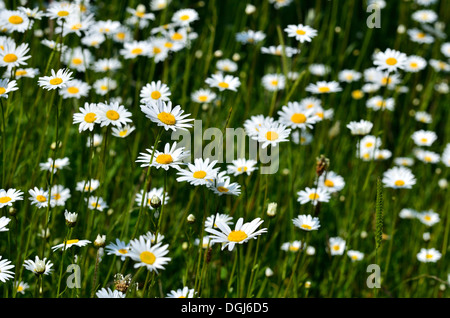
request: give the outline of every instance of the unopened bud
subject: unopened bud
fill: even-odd
[[[189,214],[187,218],[187,222],[191,224],[193,224],[196,220],[195,216],[193,214]]]
[[[270,217],[274,217],[276,216],[277,208],[277,203],[273,202],[274,203],[270,203],[268,204],[267,215]]]
[[[159,208],[161,205],[161,200],[157,195],[153,195],[153,196],[150,201],[150,206],[155,209]]]
[[[99,247],[103,247],[105,246],[106,236],[107,235],[102,235],[98,234],[96,240],[94,242],[94,246]]]

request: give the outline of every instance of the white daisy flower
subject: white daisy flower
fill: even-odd
[[[236,34],[236,41],[237,41],[243,44],[256,44],[260,42],[266,38],[266,34],[265,33],[261,31],[247,30],[248,31],[243,31]]]
[[[148,103],[152,101],[158,101],[156,100],[166,101],[170,101],[170,97],[171,93],[169,87],[165,84],[158,80],[157,82],[153,81],[150,83],[145,85],[140,91],[141,103]]]
[[[340,237],[330,237],[328,243],[328,245],[330,253],[332,256],[337,255],[343,255],[344,252],[346,247],[346,241]]]
[[[430,24],[436,22],[438,18],[438,16],[435,11],[431,10],[423,9],[425,10],[419,10],[414,12],[411,17],[412,17],[413,20],[420,23],[428,23]]]
[[[318,202],[329,202],[330,198],[330,192],[323,188],[317,187],[319,188],[312,188],[306,187],[305,189],[300,191],[297,193],[298,197],[297,201],[301,204],[305,204],[310,202],[314,205],[317,205]]]
[[[190,151],[187,150],[183,147],[177,148],[177,144],[175,141],[173,144],[167,143],[166,144],[163,151],[153,150],[153,146],[151,149],[147,149],[147,153],[141,153],[136,162],[142,163],[140,167],[145,167],[152,166],[158,169],[162,168],[167,171],[170,167],[178,169],[183,160],[190,155]]]
[[[171,259],[170,257],[166,257],[168,250],[168,244],[162,246],[161,243],[154,244],[149,240],[141,236],[139,239],[132,240],[130,243],[130,250],[128,255],[134,262],[135,260],[134,268],[145,267],[150,271],[153,271],[158,274],[158,270],[164,269],[164,267]]]
[[[81,132],[87,130],[93,131],[95,124],[101,123],[100,122],[98,115],[98,109],[97,104],[93,103],[88,103],[86,102],[84,106],[79,108],[80,113],[77,113],[73,114],[73,124],[80,124],[79,127],[79,132]]]
[[[420,252],[417,255],[417,259],[421,262],[426,263],[430,263],[430,262],[434,263],[438,261],[441,257],[442,255],[439,251],[434,248],[427,249],[425,248],[421,248]]]
[[[108,256],[109,255],[115,255],[120,257],[123,262],[125,259],[128,255],[130,249],[130,245],[128,242],[128,244],[122,241],[117,238],[115,243],[112,242],[105,246],[106,251]]]
[[[120,61],[116,58],[103,58],[105,59],[100,59],[96,61],[92,64],[92,69],[96,72],[100,73],[107,72],[113,72],[118,70],[121,69],[122,65]]]
[[[320,222],[318,217],[313,217],[310,215],[300,215],[296,218],[292,220],[294,225],[299,228],[303,230],[308,231],[318,230],[320,226]]]
[[[194,298],[195,294],[196,294],[195,289],[190,289],[187,287],[182,288],[184,289],[172,290],[167,294],[166,298]]]
[[[226,172],[221,172],[216,175],[216,176],[211,182],[207,184],[207,187],[211,190],[216,194],[220,196],[225,195],[232,195],[239,196],[241,192],[239,183],[232,183],[229,176],[226,176]]]
[[[119,128],[117,127],[112,127],[112,135],[119,138],[125,138],[131,134],[135,129],[135,127],[134,126],[126,125],[124,126]]]
[[[171,20],[172,22],[181,26],[188,26],[193,22],[199,19],[199,16],[196,10],[188,8],[189,9],[181,9],[175,12],[173,15]]]
[[[263,125],[267,126],[272,124],[275,120],[271,117],[266,117],[263,115],[256,115],[250,117],[252,118],[245,120],[244,124],[244,128],[246,133],[249,137],[257,137],[259,132],[259,131]]]
[[[43,208],[48,206],[48,191],[45,191],[41,188],[34,187],[34,188],[28,191],[31,196],[29,198],[31,205],[35,205],[39,208]]]
[[[19,10],[2,10],[0,17],[0,27],[6,29],[8,33],[16,32],[23,33],[32,26],[34,21],[29,19],[29,18],[23,11]]]
[[[281,74],[267,74],[262,77],[262,83],[265,89],[269,91],[276,91],[281,90],[285,88],[286,80],[285,76]]]
[[[216,222],[217,226],[219,230],[212,228],[205,228],[205,231],[211,233],[211,243],[222,243],[222,250],[228,247],[229,252],[230,250],[231,252],[236,244],[242,244],[247,242],[251,239],[256,239],[260,235],[267,232],[266,228],[255,231],[264,221],[263,219],[257,218],[250,222],[244,224],[244,218],[239,218],[236,223],[234,231],[225,223],[220,221]]]
[[[430,227],[439,222],[440,220],[439,214],[433,211],[434,210],[428,210],[430,211],[419,212],[421,213],[416,213],[416,218],[422,223]]]
[[[205,81],[206,85],[207,84],[212,88],[216,87],[217,88],[221,91],[228,90],[237,91],[237,89],[241,84],[241,83],[238,77],[235,77],[231,75],[224,75],[220,73],[216,74],[212,74],[211,77],[207,78]]]
[[[91,243],[91,241],[87,240],[71,239],[69,240],[63,242],[63,243],[56,245],[52,247],[53,252],[59,249],[65,250],[73,246],[83,247],[84,246]]]
[[[106,102],[97,104],[98,110],[97,114],[99,122],[101,127],[106,126],[112,125],[120,128],[128,123],[132,122],[131,118],[130,118],[132,114],[122,105],[117,102],[108,103]]]
[[[287,142],[291,131],[286,125],[276,122],[272,122],[274,123],[264,125],[260,127],[257,135],[250,138],[257,141],[261,143],[261,147],[264,149],[270,145],[275,148],[280,142]]]
[[[216,68],[220,71],[225,72],[236,72],[238,69],[238,65],[233,61],[229,59],[220,59],[222,60],[218,60],[216,64]]]
[[[146,116],[148,118],[159,126],[163,127],[166,131],[170,129],[174,131],[178,129],[182,130],[186,130],[194,125],[188,123],[194,120],[194,119],[185,118],[191,115],[189,114],[183,114],[184,112],[179,105],[172,107],[172,101],[165,102],[159,99],[158,101],[145,104],[140,106],[141,110]]]
[[[301,103],[295,102],[288,102],[287,106],[282,106],[282,110],[278,111],[279,118],[279,122],[293,129],[301,128],[304,132],[307,128],[312,129],[314,124],[322,120],[320,117],[316,115],[316,106],[308,107],[310,106],[302,106],[302,104],[305,105],[305,102]],[[307,104],[310,105],[315,105],[313,104]]]
[[[102,211],[109,207],[102,197],[92,196],[88,197],[90,198],[85,198],[85,201],[87,201],[88,207],[91,210],[95,210]]]
[[[62,185],[54,185],[51,189],[51,197],[52,195],[51,205],[52,207],[59,206],[64,206],[66,201],[71,197],[70,190],[71,189],[66,188]]]
[[[290,24],[283,30],[287,33],[288,37],[293,37],[298,41],[301,43],[307,42],[311,42],[314,37],[318,34],[317,30],[314,29],[309,26],[301,24],[295,25]]]
[[[438,139],[437,134],[433,131],[432,131],[419,130],[414,132],[411,136],[414,142],[417,146],[430,146]]]
[[[217,164],[217,160],[210,161],[209,157],[205,159],[199,158],[194,158],[194,164],[188,163],[186,169],[179,168],[177,181],[182,182],[186,181],[195,186],[201,185],[205,185],[215,178],[220,168],[213,168]]]
[[[239,158],[237,159],[232,161],[230,165],[227,166],[227,172],[236,176],[244,174],[250,175],[253,171],[257,170],[259,168],[255,167],[258,161],[250,159],[248,160],[244,158]]]
[[[383,175],[382,181],[385,187],[397,189],[405,188],[406,189],[411,189],[414,184],[415,186],[416,180],[415,176],[412,173],[410,169],[403,167],[394,167],[386,171]]]
[[[379,52],[374,55],[374,63],[377,67],[377,70],[382,71],[384,70],[390,73],[395,72],[400,69],[404,69],[406,64],[407,58],[406,54],[398,51],[394,50],[388,48],[385,52]]]
[[[163,196],[164,192],[162,187],[160,188],[154,188],[150,190],[151,191],[145,193],[145,196],[143,199],[144,192],[142,189],[139,194],[138,192],[136,195],[135,201],[139,207],[140,205],[141,207],[142,201],[144,198],[143,206],[148,208],[149,206],[150,210],[155,210],[154,209],[151,204],[151,199],[152,201],[153,197],[157,197],[162,204],[163,201],[165,206],[168,203],[170,198],[168,193],[166,192]]]
[[[111,91],[115,90],[117,87],[117,81],[113,79],[108,77],[104,77],[104,78],[99,79],[94,82],[93,87],[98,95],[104,96],[108,94]]]
[[[397,157],[395,158],[394,159],[394,164],[398,165],[399,166],[403,166],[408,167],[413,165],[414,163],[414,159],[407,157]]]
[[[349,250],[348,249],[347,254],[350,258],[352,262],[359,261],[363,259],[365,254],[359,251],[353,250]]]
[[[47,76],[39,77],[38,84],[45,89],[50,90],[67,87],[68,81],[69,83],[72,79],[72,72],[68,69],[59,69],[56,73],[52,68],[51,72],[52,76]]]
[[[2,257],[0,254],[0,281],[3,283],[14,277],[15,273],[12,271],[9,270],[15,267],[13,266],[15,265],[10,265],[11,263],[12,262],[4,258],[2,261]]]
[[[261,47],[261,53],[266,54],[268,54],[278,56],[283,56],[283,54],[288,58],[300,53],[299,49],[287,46],[285,46],[279,45],[277,46]]]
[[[196,91],[195,91],[191,94],[191,98],[194,102],[199,103],[211,103],[217,96],[214,92],[208,89],[200,89]]]
[[[3,189],[0,189],[0,208],[2,208],[8,206],[12,206],[13,203],[20,200],[23,200],[23,192],[19,190],[11,188],[7,190]]]
[[[333,81],[329,82],[323,81],[319,81],[315,84],[311,83],[307,86],[305,90],[314,94],[320,94],[333,93],[342,91],[342,89],[339,84],[338,82]]]
[[[365,120],[360,120],[359,122],[353,121],[350,122],[346,127],[350,129],[352,135],[356,135],[361,136],[369,134],[373,126],[373,123],[369,121]]]
[[[341,191],[345,186],[345,183],[344,178],[333,171],[327,171],[327,172],[323,174],[319,177],[318,182],[319,187],[321,187],[327,190],[328,192],[333,193]]]
[[[8,67],[8,70],[14,67],[18,67],[21,65],[26,65],[28,62],[24,62],[32,56],[30,55],[26,55],[29,50],[29,46],[28,43],[23,43],[18,46],[17,47],[14,41],[8,41],[3,44],[3,48],[0,52],[0,66],[4,67]]]
[[[68,156],[63,158],[58,158],[53,160],[52,158],[48,158],[47,162],[41,163],[39,165],[41,169],[41,170],[45,171],[46,170],[50,172],[56,173],[59,170],[63,169],[69,165],[70,164]]]
[[[413,55],[414,56],[409,56],[407,59],[405,67],[405,71],[410,72],[418,72],[424,69],[427,65],[427,61],[423,58],[419,56]]]
[[[0,216],[0,232],[6,232],[10,230],[7,227],[7,226],[11,220],[12,219],[10,219],[6,217],[2,216],[1,218]]]
[[[440,160],[440,156],[438,153],[431,151],[420,149],[416,149],[415,154],[416,158],[421,161],[428,164],[428,163],[435,164],[439,162]]]
[[[224,223],[227,224],[232,224],[232,217],[227,214],[216,213],[215,215],[212,215],[206,218],[205,223],[205,228],[218,228],[217,223],[218,222]]]
[[[103,288],[97,291],[96,294],[97,298],[125,298],[126,296],[127,295],[118,290],[112,290],[108,287],[109,288]]]
[[[94,179],[89,179],[91,180],[88,180],[77,182],[76,186],[76,190],[82,192],[90,192],[94,191],[99,187],[100,183],[98,180]]]
[[[81,47],[78,47],[65,51],[63,55],[63,61],[70,69],[74,69],[80,72],[85,72],[90,66],[94,58],[91,52],[87,49],[82,49]]]
[[[53,269],[53,264],[49,259],[48,261],[46,257],[41,260],[38,256],[35,256],[35,260],[34,261],[30,259],[29,260],[25,260],[23,266],[28,270],[32,272],[37,275],[49,275],[52,273]]]
[[[77,79],[73,79],[67,83],[67,86],[62,88],[59,90],[59,94],[65,99],[70,98],[74,98],[79,99],[82,97],[87,97],[88,93],[91,88],[91,86],[87,84],[87,83]]]
[[[345,69],[341,71],[340,71],[338,75],[338,77],[339,81],[349,83],[358,81],[361,79],[362,75],[360,72],[353,70],[349,69]]]

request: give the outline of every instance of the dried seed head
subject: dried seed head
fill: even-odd
[[[317,164],[316,165],[316,172],[317,176],[321,176],[329,167],[330,163],[330,160],[324,156],[322,155],[316,159]]]

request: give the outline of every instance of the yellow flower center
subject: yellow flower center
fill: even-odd
[[[175,116],[170,113],[164,112],[162,112],[157,115],[159,116],[157,116],[160,121],[167,125],[174,125],[176,122]]]
[[[206,95],[202,95],[198,97],[198,100],[201,102],[206,102],[208,98]]]
[[[145,16],[145,12],[136,11],[135,15],[140,18],[143,18]]]
[[[306,224],[303,224],[302,223],[301,228],[309,230],[313,229],[312,228],[310,225]]]
[[[140,48],[136,48],[132,50],[131,53],[137,55],[142,54],[143,50]]]
[[[249,169],[245,166],[243,167],[239,167],[238,166],[237,171],[241,172],[244,171],[244,172],[248,170]]]
[[[427,221],[431,221],[431,217],[428,215],[427,215],[423,218]]]
[[[3,204],[8,202],[12,200],[10,197],[6,196],[4,197],[0,197],[0,203]]]
[[[430,259],[434,257],[433,256],[432,254],[426,254],[426,259]]]
[[[353,255],[352,254],[351,259],[356,260],[358,259],[358,256],[357,255]]]
[[[278,139],[279,137],[278,133],[274,131],[268,131],[266,134],[266,139],[270,141],[273,141]]]
[[[59,11],[57,14],[58,16],[63,17],[68,16],[69,14],[69,12],[67,11],[61,10],[63,11]]]
[[[201,170],[197,171],[193,173],[193,177],[197,179],[204,179],[206,177],[207,173],[205,171]]]
[[[22,292],[24,289],[25,288],[21,285],[19,285],[17,289],[17,292]]]
[[[426,143],[428,141],[427,138],[421,138],[421,142]]]
[[[61,199],[61,195],[58,193],[57,193],[53,195],[54,199],[57,200]]]
[[[180,18],[180,20],[185,21],[189,19],[189,15],[182,15]]]
[[[121,40],[124,40],[125,38],[125,34],[124,32],[120,32],[116,34],[116,37]]]
[[[373,143],[371,142],[367,142],[365,146],[368,148],[369,148],[373,147]]]
[[[36,198],[37,201],[42,202],[46,202],[47,200],[47,198],[45,196],[41,195],[37,195]]]
[[[17,70],[16,72],[16,76],[22,76],[27,75],[27,71],[25,70]]]
[[[177,32],[173,34],[171,38],[172,40],[177,41],[181,40],[183,39],[183,35]]]
[[[104,90],[108,90],[108,86],[104,85],[101,85],[100,89],[106,91]]]
[[[300,124],[305,123],[307,121],[307,117],[304,114],[300,113],[296,113],[291,116],[291,120],[293,123]]]
[[[77,87],[73,86],[71,87],[70,87],[66,90],[71,94],[76,94],[80,91],[79,90]]]
[[[82,64],[83,62],[83,60],[79,58],[73,58],[72,61],[73,64],[78,65]]]
[[[164,46],[167,48],[169,48],[169,49],[173,47],[173,43],[169,42],[165,42]]]
[[[418,32],[420,33],[417,33],[417,37],[421,39],[425,38],[426,34],[422,32]]]
[[[339,251],[340,248],[339,245],[334,245],[333,248],[334,251]]]
[[[319,197],[320,196],[316,193],[312,193],[309,195],[309,199],[312,200],[317,200]]]
[[[289,247],[289,251],[296,252],[299,250],[299,247],[298,247],[291,245]]]
[[[242,231],[233,231],[235,230],[231,231],[229,235],[228,236],[228,240],[232,242],[240,242],[244,240],[248,237],[246,233]]]
[[[0,95],[3,95],[6,91],[7,90],[3,87],[0,87]]]
[[[225,88],[225,89],[229,87],[229,84],[225,82],[220,82],[218,85],[219,87],[224,88]]]
[[[151,98],[154,99],[159,99],[161,97],[161,93],[159,91],[155,91],[151,93]]]
[[[300,29],[295,32],[299,35],[304,35],[307,33],[303,30],[300,30]]]
[[[61,78],[57,77],[55,78],[54,78],[49,81],[51,85],[58,85],[62,83],[64,81]]]
[[[80,241],[77,239],[71,239],[73,240],[69,240],[65,242],[66,245],[78,243]]]
[[[410,65],[411,68],[417,68],[418,66],[418,64],[414,62],[411,62]]]
[[[17,61],[18,57],[14,54],[10,53],[11,54],[6,54],[3,59],[4,61],[4,62],[8,63],[12,63],[16,61]]]
[[[111,120],[118,120],[120,117],[119,113],[117,111],[113,110],[110,110],[106,112],[106,117]]]
[[[155,48],[154,46],[153,51],[154,54],[158,54],[162,52],[162,50],[160,48],[156,47]]]
[[[121,254],[127,254],[128,252],[128,250],[126,249],[120,249],[117,251]]]
[[[17,24],[22,24],[23,22],[23,18],[17,15],[13,15],[9,17],[8,21],[12,24],[19,25]]]
[[[319,89],[318,89],[320,93],[325,93],[330,92],[330,88],[326,86],[322,86],[324,87],[319,87]]]
[[[143,263],[151,265],[155,262],[156,258],[154,254],[148,251],[145,251],[140,254],[140,258]]]
[[[162,164],[169,164],[173,162],[173,159],[171,155],[169,154],[161,154],[157,156],[156,161],[157,163]]]
[[[433,159],[429,156],[425,156],[424,160],[427,162],[431,162],[432,160]]]
[[[128,130],[123,130],[119,132],[119,136],[123,137],[127,135]]]
[[[331,180],[327,179],[328,180],[325,180],[324,184],[326,185],[324,186],[330,187],[334,187],[334,182]]]
[[[386,60],[386,64],[390,65],[391,66],[396,65],[398,63],[397,59],[396,59],[392,57],[387,59]]]
[[[273,80],[272,82],[271,80],[271,85],[273,86],[277,86],[278,85],[278,81],[277,80]]]
[[[220,192],[223,193],[229,192],[228,191],[230,190],[224,187],[220,186],[216,189]]]
[[[84,118],[84,121],[88,123],[93,123],[96,119],[96,114],[91,112],[92,113],[87,113]]]
[[[71,29],[73,30],[77,30],[81,29],[82,25],[81,23],[76,23],[78,24],[73,25]]]
[[[402,180],[399,180],[395,181],[394,185],[395,183],[395,187],[396,186],[400,187],[405,185],[405,182]]]
[[[355,99],[361,99],[364,95],[362,91],[360,90],[356,90],[352,92],[352,97]]]

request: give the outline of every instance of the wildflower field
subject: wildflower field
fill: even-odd
[[[446,298],[450,296],[450,211],[448,183],[450,176],[449,74],[450,70],[449,5],[445,0],[316,0],[215,0],[195,1],[155,0],[148,1],[126,0],[24,1],[0,0],[0,97],[1,113],[0,182],[0,296],[4,298]]]

